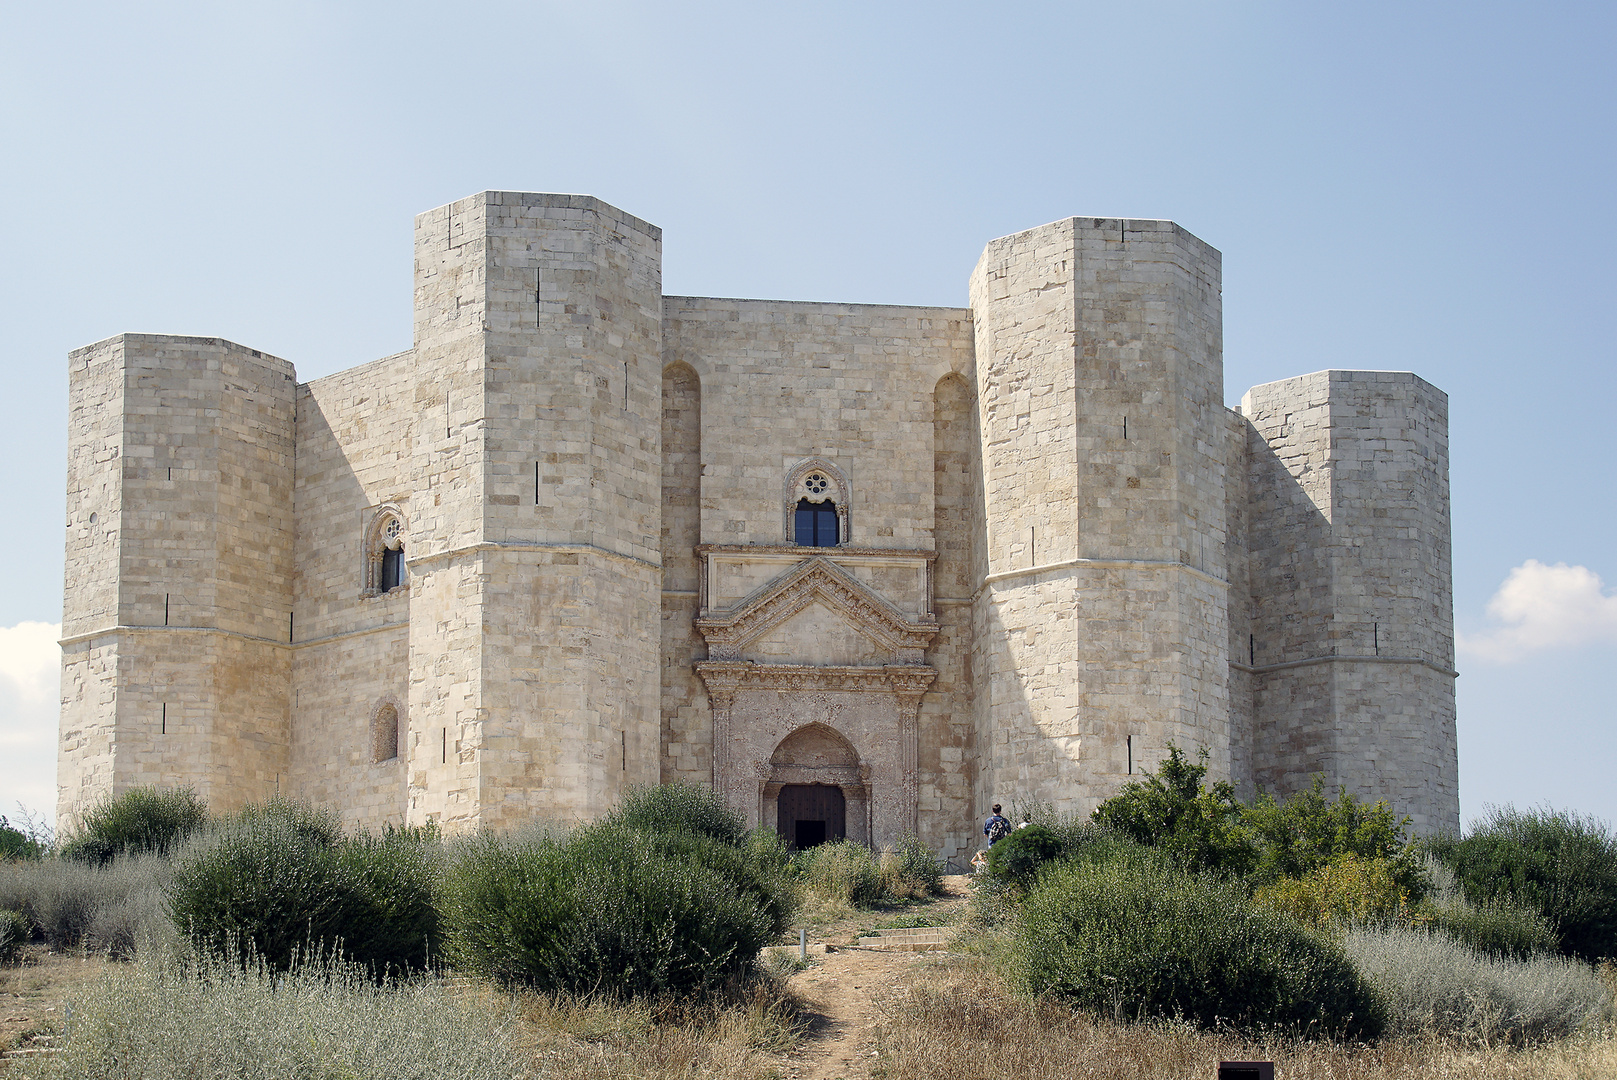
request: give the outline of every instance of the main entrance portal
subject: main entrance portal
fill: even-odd
[[[846,802],[841,787],[815,784],[788,784],[781,787],[777,799],[777,831],[791,848],[801,850],[823,843],[844,839],[846,835]]]

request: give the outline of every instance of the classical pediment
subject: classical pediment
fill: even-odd
[[[934,623],[914,621],[827,558],[817,556],[804,560],[787,573],[761,586],[730,611],[698,618],[694,624],[705,636],[711,660],[751,660],[766,663],[876,666],[923,663],[925,649],[939,627]]]

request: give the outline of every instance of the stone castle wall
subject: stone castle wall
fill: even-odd
[[[987,802],[1040,802],[1082,812],[1161,760],[1169,743],[1208,752],[1213,777],[1285,795],[1321,774],[1438,828],[1457,821],[1445,398],[1407,373],[1325,372],[1253,389],[1237,413],[1222,406],[1220,255],[1172,222],[1073,218],[990,242],[971,280],[969,310],[662,296],[660,230],[590,197],[486,192],[421,215],[416,222],[413,348],[297,387],[289,364],[216,339],[121,336],[72,354],[61,777],[63,821],[91,798],[138,783],[192,783],[220,807],[283,790],[335,809],[348,824],[435,820],[452,829],[595,816],[632,784],[712,780],[752,821],[775,822],[777,793],[798,782],[842,785],[858,836],[881,846],[913,828],[935,851],[967,857]],[[837,503],[841,545],[796,547],[790,511],[805,494]],[[409,581],[393,591],[376,588],[377,528],[398,520]],[[379,740],[379,720],[397,715],[396,741]]]
[[[1447,401],[1442,392],[1409,373],[1326,371],[1256,387],[1244,397],[1241,411],[1250,421],[1251,553],[1256,671],[1254,775],[1270,791],[1296,791],[1317,774],[1360,795],[1386,796],[1423,831],[1458,827],[1457,763],[1454,731],[1452,596],[1447,457]]]
[[[154,783],[187,783],[221,809],[273,794],[289,774],[288,741],[292,562],[293,371],[287,362],[217,339],[122,335],[70,356],[71,434],[67,582],[64,596],[63,735],[59,759],[59,817],[69,830],[86,804],[109,790]]]
[[[986,499],[988,566],[977,614],[976,641],[989,699],[979,702],[981,787],[1004,803],[1014,796],[1085,812],[1143,767],[1154,767],[1170,743],[1209,750],[1214,777],[1230,775],[1225,494],[1227,414],[1223,404],[1218,254],[1170,222],[1073,218],[990,243],[972,278]]]

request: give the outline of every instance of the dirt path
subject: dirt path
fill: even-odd
[[[891,952],[845,947],[853,936],[830,930],[823,936],[838,949],[791,979],[791,986],[808,1002],[810,1026],[801,1046],[786,1058],[786,1080],[861,1080],[869,1076],[877,1055],[874,1040],[878,1001],[902,993],[908,985],[914,966],[933,953]],[[937,915],[964,905],[968,896],[965,876],[945,877],[945,896],[927,907],[927,913]]]
[[[853,1080],[869,1076],[874,1054],[875,1000],[900,991],[907,983],[907,972],[923,953],[886,953],[868,950],[845,950],[827,954],[823,961],[792,979],[792,986],[804,996],[812,1010],[810,1028],[802,1046],[790,1056],[786,1075],[797,1080]]]

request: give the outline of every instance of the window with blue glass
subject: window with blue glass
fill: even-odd
[[[797,505],[795,517],[795,541],[800,546],[833,547],[839,544],[839,526],[835,503],[829,500],[814,504],[804,497]]]

